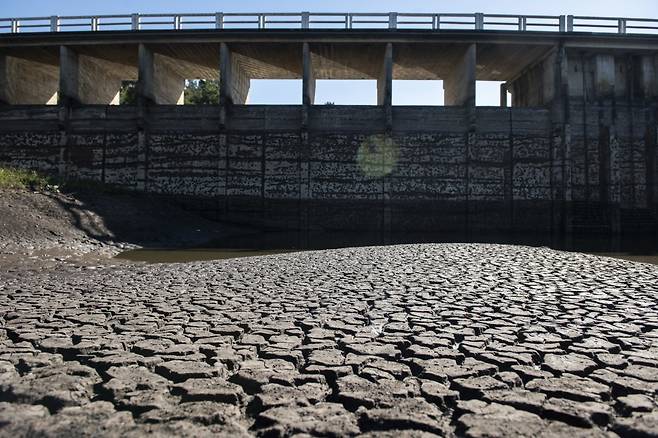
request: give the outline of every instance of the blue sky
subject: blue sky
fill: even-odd
[[[141,13],[230,12],[386,12],[393,11],[416,12],[480,12],[489,13],[616,16],[658,18],[658,0],[562,0],[522,2],[517,0],[454,0],[450,1],[390,0],[353,0],[311,1],[289,0],[266,1],[168,0],[57,0],[0,0],[0,17],[17,17],[63,15],[119,14],[137,12]],[[333,102],[337,104],[374,104],[376,100],[376,87],[374,81],[319,81],[316,91],[316,103]],[[395,81],[393,91],[393,104],[441,104],[443,97],[442,84],[438,81]],[[249,96],[249,103],[301,103],[301,84],[297,81],[253,81]],[[499,97],[498,84],[478,83],[477,98],[479,105],[497,105]]]

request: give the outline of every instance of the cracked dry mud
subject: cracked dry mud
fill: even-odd
[[[101,265],[94,269],[64,265],[55,270],[5,272],[0,279],[0,435],[7,436],[205,436],[435,436],[565,436],[574,437],[657,436],[658,428],[658,267],[541,248],[469,244],[435,244],[347,249],[178,265]]]

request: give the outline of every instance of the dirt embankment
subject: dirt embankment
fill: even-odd
[[[121,193],[107,193],[95,191],[80,191],[73,193],[32,192],[25,190],[1,189],[0,194],[0,262],[8,263],[19,259],[40,258],[57,260],[83,256],[98,259],[106,259],[126,249],[143,246],[159,247],[198,246],[230,234],[244,231],[204,219],[193,213],[185,211],[168,201],[139,194]]]

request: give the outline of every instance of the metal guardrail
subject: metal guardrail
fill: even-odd
[[[94,16],[62,16],[15,18],[0,18],[0,33],[88,31],[131,30],[235,29],[420,29],[436,31],[451,29],[462,30],[498,30],[519,31],[590,32],[624,34],[658,34],[658,19],[579,16],[567,15],[519,15],[472,13],[468,14],[450,13],[321,13],[218,13],[151,14],[100,15]]]

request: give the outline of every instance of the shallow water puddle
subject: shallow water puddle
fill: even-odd
[[[310,234],[306,233],[269,232],[232,236],[216,242],[209,242],[205,248],[155,248],[131,250],[119,254],[117,258],[126,260],[151,263],[171,263],[216,260],[287,253],[308,250],[317,250],[347,247],[418,243],[437,243],[458,242],[510,244],[536,246],[546,246],[554,249],[578,252],[658,265],[658,242],[651,238],[632,237],[624,239],[592,236],[568,239],[529,235],[473,235],[416,233],[395,234],[384,236],[376,234],[343,232]]]
[[[212,248],[198,248],[196,249],[139,249],[127,251],[119,254],[115,258],[126,260],[151,263],[185,263],[189,262],[230,259],[245,257],[269,255],[293,252],[293,250],[280,250],[274,249],[268,250],[254,249]]]

